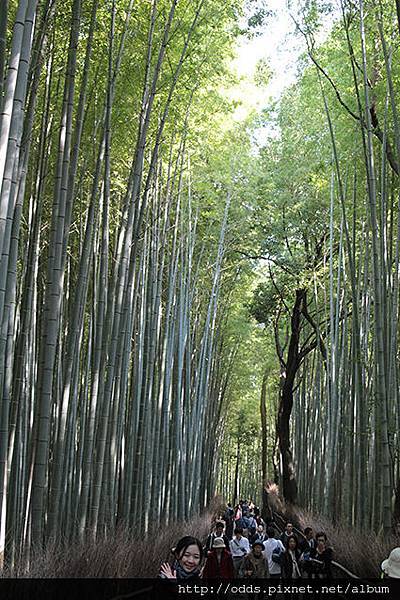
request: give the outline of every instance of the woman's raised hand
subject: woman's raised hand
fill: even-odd
[[[168,563],[163,563],[161,566],[161,574],[165,576],[168,579],[176,579],[176,572],[171,567]]]

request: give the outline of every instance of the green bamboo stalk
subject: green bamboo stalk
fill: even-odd
[[[65,80],[64,101],[58,156],[57,173],[55,183],[51,240],[48,261],[48,283],[45,304],[46,323],[45,330],[45,339],[42,346],[42,356],[39,376],[40,380],[39,390],[40,413],[33,474],[32,503],[32,544],[42,544],[43,540],[44,512],[44,494],[46,485],[50,431],[51,408],[53,397],[53,380],[63,285],[62,256],[62,246],[64,234],[66,190],[69,165],[72,122],[72,112],[75,84],[75,71],[81,7],[80,0],[74,0],[72,11],[72,18],[67,75]]]

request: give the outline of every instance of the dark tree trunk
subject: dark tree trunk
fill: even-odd
[[[400,0],[396,0],[396,7],[397,17],[399,33],[400,33]]]
[[[272,509],[269,502],[269,497],[268,492],[266,488],[266,484],[265,482],[263,487],[262,494],[262,506],[261,515],[266,524],[269,525],[273,520],[273,514]]]
[[[296,291],[296,297],[291,318],[291,329],[285,376],[282,384],[280,404],[277,425],[277,433],[281,458],[281,477],[282,493],[285,500],[291,503],[295,503],[297,498],[297,487],[290,441],[290,418],[293,405],[293,390],[296,374],[300,364],[299,340],[301,325],[301,315],[306,302],[306,289],[300,289]]]
[[[400,533],[400,479],[398,479],[395,491],[395,496],[393,514],[393,520],[395,531],[396,534]]]
[[[238,436],[237,444],[237,448],[236,463],[235,467],[234,486],[234,493],[233,502],[235,506],[239,501],[238,495],[239,493],[239,471],[240,449],[240,440]]]
[[[260,405],[261,422],[262,432],[262,481],[264,486],[267,480],[268,462],[268,442],[267,421],[266,398],[266,394],[268,375],[267,370],[264,374],[262,383]]]

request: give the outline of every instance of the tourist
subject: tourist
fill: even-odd
[[[255,533],[250,539],[250,543],[252,544],[257,540],[261,541],[263,543],[268,539],[266,533],[265,533],[263,525],[258,525]]]
[[[269,576],[268,559],[263,555],[264,546],[263,542],[257,539],[252,545],[252,549],[250,553],[244,558],[243,565],[243,573],[245,578],[261,579],[268,578]]]
[[[304,536],[300,542],[299,547],[301,552],[300,563],[304,576],[309,577],[312,575],[312,564],[309,559],[310,559],[310,555],[311,549],[316,548],[316,541],[314,537],[313,530],[311,527],[306,527],[304,530]]]
[[[282,571],[282,577],[286,579],[300,579],[301,575],[299,561],[301,553],[298,547],[298,542],[296,537],[293,535],[289,537],[287,542],[287,546],[286,550],[282,556],[282,561],[281,565]]]
[[[310,558],[312,561],[312,576],[319,578],[332,578],[331,564],[333,555],[333,549],[327,546],[327,535],[322,531],[316,534],[316,547],[310,550]]]
[[[247,500],[241,500],[240,503],[240,505],[242,509],[242,514],[247,517],[250,511],[249,506],[249,504]]]
[[[246,523],[248,534],[249,539],[250,539],[255,535],[257,528],[257,522],[253,514],[251,513],[250,513],[247,518]]]
[[[226,547],[229,551],[229,540],[227,536],[223,534],[224,528],[224,521],[217,521],[215,525],[215,531],[211,532],[207,538],[204,546],[204,550],[205,556],[211,551],[213,547],[213,543],[214,539],[219,538],[223,538]]]
[[[234,579],[234,566],[231,554],[226,548],[224,539],[221,537],[216,537],[213,541],[212,549],[208,554],[202,576],[205,579]]]
[[[257,526],[263,526],[264,530],[266,529],[266,524],[264,520],[261,516],[258,509],[255,509],[254,514],[255,519],[257,523]],[[256,514],[257,510],[258,510],[258,514]]]
[[[235,573],[235,577],[240,577],[241,569],[244,557],[250,552],[250,547],[248,539],[243,536],[243,529],[236,526],[234,538],[230,542],[230,549],[233,561]]]
[[[293,529],[293,524],[288,522],[285,529],[279,538],[285,547],[286,548],[287,547],[288,539],[294,535],[295,535]]]
[[[270,577],[272,579],[277,579],[281,578],[281,567],[280,560],[278,560],[279,556],[284,554],[285,549],[281,541],[281,540],[275,538],[275,530],[270,526],[267,530],[267,534],[268,538],[266,542],[264,542],[264,555],[267,559]]]
[[[381,566],[384,576],[388,578],[400,578],[400,547],[395,547],[390,553],[389,557],[383,561]]]
[[[174,560],[172,565],[166,562],[161,565],[160,573],[160,577],[164,579],[181,581],[186,580],[195,581],[200,580],[200,567],[203,555],[203,550],[201,542],[197,538],[190,536],[185,536],[179,540],[175,548],[172,549]]]
[[[301,552],[304,553],[308,553],[312,550],[311,549],[316,547],[316,541],[314,538],[313,529],[310,527],[306,527],[304,530],[304,536],[300,542],[299,547]]]
[[[225,533],[229,540],[233,538],[233,534],[234,511],[230,503],[228,503],[226,507],[226,509],[223,518],[225,522]]]
[[[244,525],[243,520],[243,516],[242,509],[240,503],[235,507],[234,519],[235,529],[238,528],[242,528],[243,530]]]

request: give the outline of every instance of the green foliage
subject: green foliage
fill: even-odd
[[[180,0],[177,7],[157,84],[144,151],[144,162],[136,202],[144,205],[147,177],[156,148],[156,173],[150,173],[151,199],[144,212],[143,226],[135,242],[144,262],[158,261],[152,236],[166,209],[166,256],[160,276],[162,309],[166,304],[171,282],[166,276],[173,263],[168,252],[178,243],[178,268],[188,268],[188,238],[195,237],[191,262],[193,286],[193,357],[207,319],[227,198],[231,199],[226,230],[213,344],[219,379],[210,384],[210,396],[224,387],[221,421],[224,425],[224,448],[234,458],[234,445],[239,436],[246,460],[259,460],[259,410],[261,387],[266,371],[269,375],[267,386],[268,424],[270,432],[274,429],[281,377],[274,336],[286,337],[295,292],[299,287],[307,289],[310,313],[329,345],[332,334],[328,314],[337,303],[339,324],[346,319],[346,334],[352,342],[350,258],[356,263],[355,284],[366,293],[363,327],[367,329],[375,314],[370,297],[371,259],[365,247],[371,236],[363,140],[359,126],[365,122],[359,11],[355,2],[344,2],[345,21],[337,20],[324,37],[323,27],[332,17],[333,3],[326,0],[298,0],[287,3],[310,49],[299,58],[297,80],[259,114],[250,111],[240,123],[234,120],[240,100],[231,100],[226,92],[239,83],[230,66],[239,36],[254,37],[271,26],[272,14],[268,0],[205,1],[195,29],[191,30],[198,2]],[[132,200],[128,182],[138,143],[138,132],[149,101],[149,85],[155,72],[171,4],[170,0],[157,0],[152,45],[148,50],[153,2],[135,2],[116,79],[111,118],[111,171],[109,221],[110,258],[115,259],[125,208]],[[33,213],[40,204],[40,257],[36,305],[43,306],[42,291],[46,284],[46,260],[50,235],[68,53],[67,27],[71,22],[72,2],[58,3],[49,22],[46,41],[40,51],[43,61],[32,131],[18,273],[26,272],[25,251],[32,233]],[[110,41],[110,2],[100,2],[96,18],[78,168],[74,183],[72,223],[68,238],[68,278],[65,311],[67,315],[76,284],[97,159],[103,134]],[[395,149],[394,114],[387,97],[388,84],[376,19],[382,17],[384,33],[389,44],[395,103],[400,103],[398,25],[392,1],[366,1],[366,19],[369,89],[382,136]],[[385,162],[382,144],[375,136],[377,194],[380,235],[387,252],[384,279],[392,284],[399,183]],[[71,132],[76,133],[79,89],[83,80],[92,4],[82,2]],[[116,18],[112,60],[115,65],[127,14],[128,0],[116,0]],[[94,293],[99,267],[97,262],[91,280],[82,338],[87,344],[89,317],[98,300]],[[337,177],[323,94],[330,114],[344,192],[343,207],[339,199]],[[264,57],[257,61],[254,84],[267,88],[272,76],[270,63]],[[257,130],[264,125],[271,135],[259,153],[253,141]],[[373,356],[373,334],[365,333],[366,364]],[[301,344],[310,340],[316,329],[308,321],[301,332]],[[11,0],[8,42],[18,2]],[[94,197],[98,213],[101,208],[101,183]],[[372,383],[367,406],[376,406]],[[93,254],[97,253],[101,233],[98,228]],[[389,430],[392,438],[397,427],[394,415]],[[188,51],[181,62],[188,35],[192,34]],[[25,372],[36,373],[36,365],[30,363]],[[344,236],[344,218],[348,228],[350,243]],[[163,118],[165,122],[160,141],[157,137]],[[349,58],[354,50],[354,74]],[[65,377],[60,358],[59,378]],[[97,313],[89,325],[96,329]],[[40,1],[40,12],[48,6]],[[46,132],[42,128],[49,114]],[[161,314],[160,322],[171,316]]]
[[[244,14],[247,21],[247,27],[241,30],[242,34],[243,34],[250,38],[254,37],[261,34],[264,31],[269,19],[273,14],[269,7],[269,4],[267,0],[246,0],[244,8]]]
[[[264,87],[268,85],[272,76],[272,71],[269,62],[264,58],[257,60],[255,75],[254,73],[254,78],[256,85],[260,87]]]

